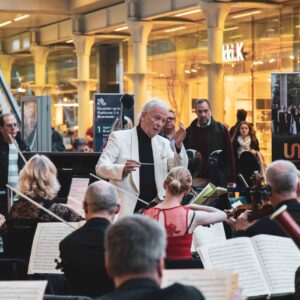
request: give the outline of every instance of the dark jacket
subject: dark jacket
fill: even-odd
[[[59,248],[62,261],[62,265],[65,276],[67,278],[71,294],[78,295],[83,295],[93,297],[99,296],[114,290],[114,285],[112,279],[109,278],[106,272],[104,264],[104,235],[106,230],[110,223],[106,218],[94,218],[87,221],[85,225],[72,233],[60,242]]]
[[[211,153],[217,150],[223,150],[223,157],[225,158],[228,171],[228,182],[235,182],[235,164],[231,141],[228,131],[224,125],[218,122],[211,118],[211,122],[209,126],[203,128],[197,127],[198,119],[195,119],[187,129],[186,132],[186,137],[184,141],[184,145],[186,149],[193,149],[198,151],[201,153],[203,162],[199,177],[209,178],[209,170],[208,159]]]
[[[269,216],[267,216],[260,219],[246,230],[240,230],[236,232],[235,231],[234,237],[238,237],[245,236],[251,237],[260,234],[267,234],[271,235],[287,237],[285,233],[277,223],[276,221],[272,220],[271,220]],[[295,199],[289,199],[291,200],[286,200],[278,204],[275,208],[276,211],[279,207],[280,207],[285,204],[287,205],[287,210],[299,225],[300,225],[300,203]]]
[[[200,291],[198,291],[195,287],[182,285],[177,283],[163,289],[161,289],[157,283],[150,279],[133,279],[127,281],[120,286],[111,293],[101,297],[96,298],[95,300],[154,300],[177,300],[181,299],[196,300],[204,300],[204,298]]]

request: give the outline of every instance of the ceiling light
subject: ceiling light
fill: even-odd
[[[244,35],[240,34],[238,35],[230,36],[231,39],[234,39],[239,38],[243,36]]]
[[[294,27],[299,28],[300,28],[300,25],[297,25]]]
[[[184,12],[174,15],[175,17],[179,17],[188,15],[196,13],[201,12],[201,9],[197,9],[193,10]]]
[[[238,29],[238,27],[227,27],[229,28],[226,28],[225,27],[224,32],[231,31]]]
[[[71,38],[70,40],[66,40],[65,43],[73,43],[73,40]]]
[[[186,70],[185,69],[185,73],[190,74],[191,72],[192,71]]]
[[[29,17],[28,13],[27,15],[23,15],[15,18],[14,19],[15,22],[25,19]]]
[[[269,63],[273,63],[275,60],[275,58],[271,58],[269,61]]]
[[[196,73],[198,71],[195,69],[191,69],[191,72]]]
[[[176,27],[169,29],[163,31],[165,32],[173,32],[185,29],[187,27],[185,26],[181,26],[180,27]]]
[[[295,56],[291,55],[288,57],[293,60],[295,58],[293,57]]]
[[[256,14],[258,14],[262,12],[259,10],[255,10],[257,11],[253,11],[240,14],[234,15],[231,17],[235,19],[244,17],[249,16]]]
[[[120,27],[114,30],[114,31],[118,31],[116,32],[126,30],[128,29],[128,26],[122,26],[124,27]]]
[[[56,107],[77,107],[80,105],[77,103],[58,103],[53,105]]]
[[[7,22],[0,23],[0,27],[2,27],[8,25],[12,23],[12,21],[5,21]]]

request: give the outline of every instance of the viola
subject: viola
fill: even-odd
[[[271,190],[270,186],[264,183],[264,178],[258,173],[253,173],[255,174],[251,177],[251,181],[255,184],[250,188],[250,192],[251,204],[246,204],[240,205],[232,211],[227,212],[228,216],[233,216],[236,220],[240,214],[249,209],[251,212],[249,215],[249,221],[256,220],[268,215],[272,214],[274,210],[269,198],[270,198],[270,194]]]

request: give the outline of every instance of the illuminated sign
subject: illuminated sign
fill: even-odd
[[[222,46],[222,58],[223,62],[231,62],[244,61],[244,58],[242,50],[243,50],[243,42],[239,42],[241,43],[231,44],[226,44]]]

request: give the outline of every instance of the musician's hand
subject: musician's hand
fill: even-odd
[[[0,215],[0,228],[6,221],[5,217],[1,214]]]
[[[235,188],[236,187],[236,183],[232,182],[228,182],[230,183],[227,183],[227,188]]]
[[[248,221],[249,215],[252,212],[249,210],[247,210],[242,213],[241,214],[237,219],[235,226],[235,230],[245,230],[249,227],[255,223],[255,221],[251,222]]]
[[[175,136],[175,143],[177,148],[180,149],[181,149],[183,141],[184,141],[186,135],[186,131],[184,125],[181,123],[179,123],[179,129],[176,131]]]
[[[134,171],[139,167],[141,166],[140,162],[133,160],[127,160],[124,167],[123,171],[123,175],[124,177],[128,175],[130,173]]]

